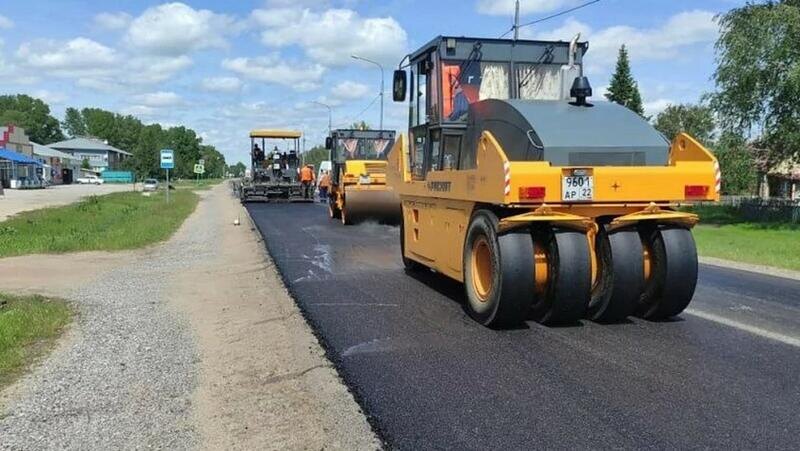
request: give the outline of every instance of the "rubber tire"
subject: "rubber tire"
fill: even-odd
[[[420,272],[428,268],[420,263],[416,261],[405,256],[405,243],[404,224],[404,220],[401,219],[400,228],[400,243],[402,263],[403,263],[405,269],[410,272]]]
[[[538,322],[549,325],[568,324],[576,323],[586,315],[591,294],[591,271],[590,252],[587,238],[585,233],[566,229],[545,229],[534,231],[534,239],[547,250],[549,270],[547,288],[545,295],[536,299],[531,310],[531,317]]]
[[[648,320],[661,320],[673,317],[681,313],[690,303],[695,291],[698,275],[698,263],[696,245],[690,230],[681,227],[661,225],[643,227],[640,231],[643,241],[649,244],[651,255],[651,277],[646,283],[640,301],[637,315]]]
[[[343,225],[353,225],[357,222],[347,213],[346,204],[346,202],[341,209],[339,211],[339,216]]]
[[[487,327],[504,327],[511,326],[524,322],[530,309],[534,291],[534,282],[533,273],[534,263],[533,242],[529,233],[510,233],[497,236],[498,217],[488,210],[478,210],[472,217],[465,239],[462,265],[466,298],[465,309],[474,320]],[[486,238],[491,254],[493,278],[492,287],[485,302],[482,302],[474,291],[470,264],[474,240],[482,236]]]
[[[593,293],[588,308],[587,317],[594,321],[605,323],[619,322],[634,314],[639,305],[639,300],[644,289],[643,247],[638,231],[634,229],[625,229],[607,233],[604,227],[598,233],[595,246],[597,257],[600,262],[598,276],[600,284]]]
[[[340,210],[336,207],[334,202],[329,200],[328,204],[329,216],[332,219],[341,219],[341,214]]]

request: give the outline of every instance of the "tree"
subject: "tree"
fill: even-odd
[[[91,169],[91,165],[88,158],[84,158],[82,161],[81,166],[82,169]]]
[[[608,100],[622,105],[643,116],[644,112],[642,100],[637,83],[632,76],[628,52],[624,44],[622,45],[619,52],[615,70],[605,96]]]
[[[87,134],[87,128],[83,116],[77,108],[67,107],[65,114],[65,120],[60,124],[69,137],[84,136]]]
[[[304,154],[304,160],[306,164],[312,164],[317,170],[320,166],[320,163],[329,159],[329,150],[322,145],[315,146]]]
[[[715,123],[713,112],[708,106],[701,105],[681,104],[676,105],[669,105],[667,108],[657,115],[654,125],[667,139],[672,140],[679,133],[684,132],[690,135],[706,146],[710,146],[714,143]]]
[[[48,144],[59,141],[64,139],[58,120],[51,116],[49,106],[41,100],[22,94],[0,96],[0,125],[7,125],[12,124],[24,128],[30,139],[38,144]]]
[[[358,130],[371,130],[371,128],[365,121],[361,120],[362,121],[357,121],[352,124],[351,125],[351,129]]]
[[[711,104],[720,118],[724,129],[749,136],[755,132],[770,152],[769,161],[778,162],[800,159],[800,48],[797,44],[800,34],[800,0],[781,0],[762,3],[749,3],[719,16],[720,34],[716,46],[718,67],[714,75],[717,89],[711,98]]]
[[[757,182],[757,173],[756,160],[752,149],[741,135],[729,132],[723,133],[715,147],[714,153],[718,160],[722,176],[722,194],[748,194],[754,192]]]
[[[236,164],[229,167],[228,170],[234,178],[235,177],[243,177],[247,168],[245,164],[241,162],[237,162]]]

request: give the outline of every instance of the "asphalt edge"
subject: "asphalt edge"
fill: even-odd
[[[763,265],[757,265],[712,257],[700,256],[698,258],[699,263],[729,269],[733,269],[763,275],[782,278],[791,280],[800,281],[800,271],[795,271],[787,269],[779,268]]]
[[[383,449],[391,449],[387,435],[377,422],[377,419],[370,414],[365,399],[352,388],[351,381],[343,367],[342,361],[332,350],[331,346],[319,331],[320,327],[310,317],[306,309],[297,300],[296,295],[282,269],[275,262],[271,254],[270,243],[265,239],[262,231],[252,217],[246,203],[242,203],[243,210],[247,213],[247,219],[250,225],[251,232],[255,233],[257,242],[264,244],[260,248],[266,264],[274,268],[279,277],[284,288],[294,302],[305,322],[323,350],[325,357],[330,363],[340,381],[347,391],[352,396]]]

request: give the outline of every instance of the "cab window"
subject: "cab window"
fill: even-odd
[[[441,139],[440,140],[441,134],[440,130],[433,130],[431,133],[431,149],[428,167],[429,167],[431,171],[436,171],[441,170],[441,149],[440,145]]]
[[[443,110],[443,120],[452,121],[465,121],[470,104],[487,99],[508,99],[510,95],[510,76],[508,63],[474,61],[446,61],[441,64],[441,75]]]
[[[443,140],[443,152],[441,170],[454,170],[459,169],[459,161],[461,142],[461,135],[444,135]]]
[[[426,171],[425,164],[426,136],[424,133],[412,133],[412,140],[413,146],[410,153],[410,166],[413,178],[419,180],[424,180]]]

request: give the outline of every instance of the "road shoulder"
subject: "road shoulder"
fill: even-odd
[[[734,261],[712,257],[700,256],[698,259],[701,264],[711,265],[726,268],[750,272],[758,274],[783,278],[800,281],[800,272],[786,269],[762,265],[758,265]]]
[[[251,223],[247,211],[219,186],[204,208],[213,211],[217,250],[213,258],[176,276],[168,292],[169,301],[188,317],[196,338],[200,361],[200,378],[194,401],[194,414],[206,449],[377,449],[380,444],[352,396],[343,383],[282,283],[259,235]],[[237,217],[242,225],[232,225]]]

